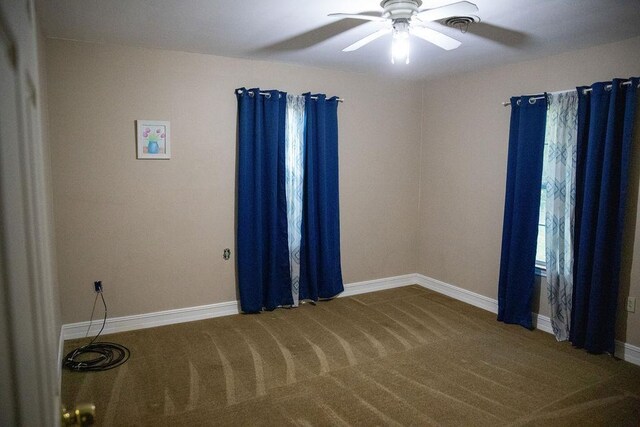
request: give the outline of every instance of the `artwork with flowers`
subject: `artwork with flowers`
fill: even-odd
[[[169,121],[136,120],[137,134],[137,159],[170,159]]]

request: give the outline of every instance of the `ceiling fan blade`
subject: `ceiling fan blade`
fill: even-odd
[[[471,15],[478,12],[478,7],[473,3],[466,1],[462,1],[454,3],[448,5],[431,9],[428,9],[418,12],[417,18],[422,21],[434,21],[454,16],[464,16]]]
[[[448,36],[444,34],[426,27],[413,26],[409,29],[411,34],[446,50],[451,50],[456,48],[460,46],[461,42]]]
[[[327,16],[334,17],[339,17],[346,18],[359,19],[373,21],[377,21],[381,22],[386,21],[386,19],[381,17],[382,16],[376,16],[359,14],[337,13],[332,13]]]
[[[343,49],[343,52],[347,52],[354,51],[379,38],[391,32],[391,28],[385,27],[363,38],[349,46]]]

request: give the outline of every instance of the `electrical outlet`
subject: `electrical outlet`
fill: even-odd
[[[627,312],[635,313],[636,303],[636,297],[628,297],[627,299],[627,303],[626,308]]]
[[[230,255],[231,253],[229,248],[225,248],[223,252],[223,258],[224,260],[228,260],[230,259]]]
[[[103,288],[102,286],[102,282],[100,281],[95,281],[94,284],[94,289],[96,293],[101,292],[102,292]]]

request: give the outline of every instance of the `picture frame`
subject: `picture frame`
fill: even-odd
[[[170,121],[144,120],[136,120],[137,146],[137,159],[153,159],[166,160],[171,158],[170,133]]]

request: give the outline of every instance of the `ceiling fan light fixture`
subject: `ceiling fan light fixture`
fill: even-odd
[[[429,27],[425,23],[436,21],[443,21],[449,18],[446,24],[458,28],[465,33],[470,23],[479,21],[478,17],[472,14],[478,11],[478,6],[468,1],[464,0],[421,10],[422,0],[382,0],[381,5],[383,12],[378,16],[365,13],[356,14],[350,13],[333,13],[328,16],[366,20],[385,23],[385,26],[355,42],[343,49],[344,52],[351,52],[357,50],[379,38],[388,34],[392,33],[391,61],[394,65],[396,61],[409,63],[409,34],[448,51],[460,46],[461,42],[443,33]]]
[[[408,21],[402,21],[394,23],[393,28],[392,49],[391,60],[392,64],[399,62],[404,62],[405,64],[409,64],[410,43],[409,40],[409,25]]]

